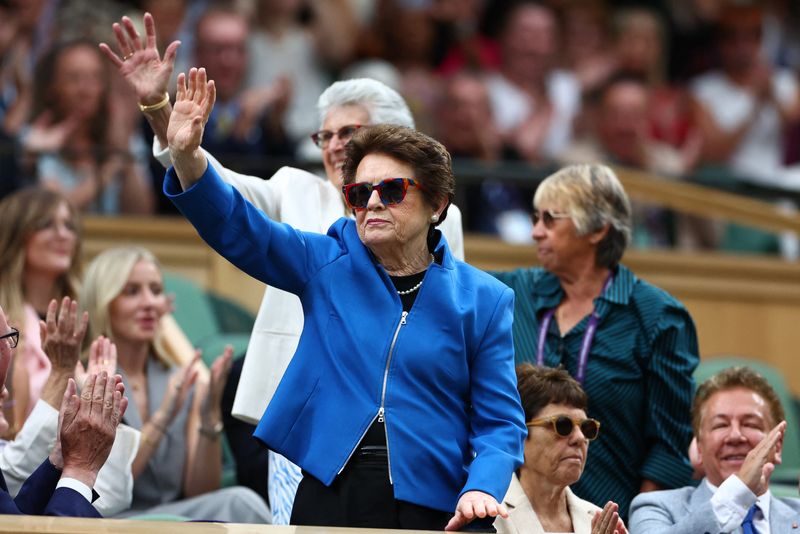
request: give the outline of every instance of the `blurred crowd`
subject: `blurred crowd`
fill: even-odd
[[[319,128],[320,118],[311,112],[324,88],[337,79],[373,77],[398,90],[410,105],[418,128],[440,140],[458,161],[485,162],[517,161],[539,166],[596,161],[632,167],[678,179],[709,165],[724,170],[728,175],[791,196],[800,190],[800,4],[791,0],[558,0],[536,1],[492,0],[130,0],[0,0],[0,196],[35,181],[62,192],[81,211],[108,214],[163,214],[173,210],[160,193],[164,170],[150,157],[152,136],[136,105],[136,97],[98,50],[97,42],[112,42],[111,23],[126,13],[139,22],[143,11],[153,13],[161,49],[178,38],[176,73],[202,65],[217,85],[217,102],[203,144],[229,168],[267,178],[282,165],[319,166],[319,155],[308,135]],[[490,178],[466,181],[458,190],[466,230],[499,234],[511,242],[529,239],[533,185]],[[716,223],[675,215],[656,206],[635,205],[636,245],[714,248],[722,234]]]

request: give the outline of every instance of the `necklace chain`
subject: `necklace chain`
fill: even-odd
[[[420,280],[416,285],[409,289],[405,290],[397,290],[397,294],[400,295],[406,295],[410,294],[414,292],[420,288],[424,280]]]

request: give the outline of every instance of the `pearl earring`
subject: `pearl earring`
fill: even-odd
[[[439,219],[439,215],[437,214],[433,214],[430,219],[431,222],[433,223],[437,223]]]

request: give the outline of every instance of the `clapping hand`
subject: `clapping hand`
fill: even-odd
[[[781,451],[783,438],[787,425],[786,421],[782,421],[771,430],[753,449],[749,451],[737,475],[755,495],[761,495],[768,489],[769,479],[777,464],[781,464]]]
[[[629,534],[623,522],[618,513],[618,505],[611,501],[607,502],[602,511],[596,511],[591,523],[592,529],[591,534]]]
[[[154,413],[151,419],[158,425],[163,428],[169,427],[172,422],[184,405],[190,391],[198,376],[198,371],[196,365],[200,358],[200,351],[196,351],[195,357],[188,364],[172,374],[169,381],[162,403],[156,413]]]
[[[42,348],[50,360],[53,372],[73,373],[80,355],[83,340],[88,324],[88,313],[84,312],[78,318],[78,302],[64,296],[59,309],[55,298],[49,303],[45,321],[40,321],[40,333]]]
[[[121,58],[105,42],[99,45],[101,50],[118,69],[122,76],[134,90],[140,103],[144,105],[152,105],[161,101],[167,92],[168,86],[174,67],[175,58],[180,42],[174,41],[168,45],[162,59],[157,48],[154,18],[150,13],[145,13],[143,19],[145,30],[145,46],[142,41],[131,19],[124,16],[119,23],[114,23],[113,28]]]
[[[63,467],[63,476],[77,479],[91,487],[93,486],[98,472],[105,462],[109,454],[115,438],[117,428],[127,407],[128,400],[124,395],[124,386],[119,375],[109,376],[104,371],[98,375],[89,375],[83,386],[80,398],[76,395],[76,385],[73,379],[69,379],[63,398],[59,418],[58,440],[50,457],[53,464],[60,468],[55,451],[59,451]]]
[[[225,347],[223,354],[217,357],[210,369],[210,378],[209,382],[201,383],[199,394],[201,401],[201,415],[203,418],[203,426],[207,428],[213,427],[222,420],[221,405],[222,396],[232,364],[233,348],[229,345]]]
[[[116,345],[104,336],[100,336],[92,342],[89,349],[89,355],[86,369],[80,361],[78,361],[75,368],[75,378],[78,383],[83,383],[89,374],[97,375],[104,371],[110,376],[114,376],[117,368],[117,350]]]

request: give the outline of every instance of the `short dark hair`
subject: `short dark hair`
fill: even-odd
[[[775,391],[766,379],[750,367],[744,366],[735,366],[723,370],[707,379],[699,386],[695,395],[692,407],[692,425],[695,436],[699,436],[703,408],[710,398],[718,392],[741,388],[749,390],[759,395],[767,402],[772,420],[769,425],[774,426],[785,419],[784,411],[780,399]]]
[[[455,178],[453,174],[451,156],[444,146],[434,139],[416,130],[398,125],[381,124],[359,128],[346,147],[346,158],[343,168],[343,183],[349,184],[354,182],[357,169],[363,158],[370,154],[383,154],[414,168],[414,179],[419,181],[423,186],[422,192],[426,201],[436,209],[444,199],[448,203],[438,219],[438,225],[446,218],[447,210],[454,197],[455,191]]]
[[[554,368],[535,366],[529,363],[517,365],[516,369],[518,388],[525,415],[526,421],[534,420],[546,406],[552,404],[561,404],[580,409],[586,410],[588,403],[588,398],[580,384],[563,368]]]

